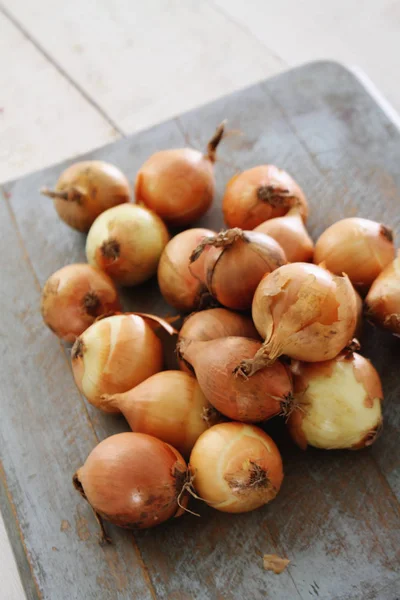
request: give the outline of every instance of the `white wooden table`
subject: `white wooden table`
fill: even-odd
[[[400,111],[400,88],[398,81],[400,54],[400,0],[394,0],[304,0],[300,2],[293,0],[212,0],[199,2],[194,0],[148,0],[144,3],[130,0],[68,0],[0,0],[0,183],[104,144],[303,62],[319,59],[331,59],[360,66],[377,85],[395,108]],[[19,600],[24,597],[17,569],[0,515],[0,597],[5,600]]]

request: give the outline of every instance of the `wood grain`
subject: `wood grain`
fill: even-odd
[[[225,515],[197,505],[203,518],[189,517],[134,535],[109,527],[115,544],[111,554],[96,545],[95,525],[87,505],[71,490],[70,477],[98,439],[127,427],[121,418],[103,415],[82,402],[74,387],[64,350],[42,326],[37,308],[39,287],[61,265],[84,258],[84,238],[58,221],[51,202],[37,193],[39,186],[53,184],[64,164],[4,186],[10,211],[0,204],[5,231],[2,243],[2,273],[7,283],[0,334],[7,336],[0,383],[3,413],[0,425],[1,453],[8,489],[12,498],[38,590],[44,598],[142,598],[216,600],[319,598],[325,600],[394,599],[399,579],[400,555],[400,500],[398,379],[399,341],[375,330],[366,330],[365,350],[381,373],[386,394],[384,434],[370,451],[344,452],[299,451],[288,439],[282,420],[271,420],[266,426],[283,453],[286,476],[282,490],[275,501],[263,509],[247,515]],[[219,202],[226,180],[239,169],[269,161],[286,168],[296,177],[309,196],[311,207],[310,229],[314,237],[336,219],[355,214],[383,220],[400,234],[400,173],[400,133],[352,75],[335,63],[315,63],[272,79],[90,154],[116,163],[132,178],[142,161],[154,150],[187,144],[203,148],[214,126],[226,116],[232,129],[241,129],[242,135],[230,135],[222,146],[216,169],[219,201],[200,223],[218,229],[222,224]],[[124,292],[125,307],[171,313],[151,283],[141,289]],[[273,552],[292,561],[280,577],[262,570],[262,555]],[[25,377],[18,377],[22,365]],[[63,552],[51,551],[53,545]]]

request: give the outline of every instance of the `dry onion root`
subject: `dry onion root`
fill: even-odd
[[[230,228],[237,227],[248,230],[253,229],[268,219],[284,216],[292,207],[296,206],[305,221],[308,214],[308,205],[306,197],[300,187],[288,173],[272,165],[262,165],[247,170],[235,176],[228,182],[223,200],[223,211],[225,221]]]
[[[325,449],[357,449],[372,445],[382,428],[382,418],[381,403],[383,395],[380,379],[378,374],[370,362],[359,354],[344,352],[332,360],[311,364],[300,363],[295,378],[295,405],[288,421],[288,428],[293,439],[304,450],[308,445]]]
[[[171,518],[181,515],[187,502],[184,486],[187,478],[187,466],[179,452],[171,446],[149,435],[129,432],[114,435],[100,442],[89,455],[84,464],[74,475],[73,482],[75,487],[91,506],[97,516],[121,527],[142,529],[155,526]]]
[[[54,189],[42,188],[41,193],[52,198],[59,217],[70,226],[82,232],[87,232],[97,216],[111,207],[124,203],[130,202],[131,196],[130,184],[124,174],[114,165],[101,161],[84,161],[72,164],[61,175]]]
[[[243,360],[235,371],[242,376],[249,377],[265,366],[273,363],[279,356],[286,355],[294,359],[310,362],[317,362],[333,358],[344,348],[354,335],[357,318],[357,308],[354,290],[347,276],[335,276],[319,266],[306,263],[294,263],[284,266],[263,278],[257,289],[253,299],[252,314],[254,323],[260,335],[266,341],[252,360]]]
[[[271,366],[260,370],[249,382],[235,376],[234,369],[242,358],[251,358],[261,348],[261,343],[251,339],[239,337],[229,337],[200,342],[182,339],[177,348],[180,358],[193,367],[200,386],[208,401],[221,413],[231,419],[244,422],[260,422],[279,414],[289,414],[291,409],[292,393],[292,381],[287,369],[281,362],[277,361]]]
[[[167,223],[174,226],[185,226],[200,218],[211,206],[215,192],[214,164],[216,160],[216,150],[224,134],[225,121],[217,129],[209,143],[205,154],[190,148],[173,149],[156,152],[141,167],[137,175],[135,185],[135,193],[136,201],[143,204],[156,213]]]
[[[41,310],[44,321],[49,328],[59,337],[68,342],[73,342],[80,335],[99,317],[110,312],[120,311],[121,307],[115,285],[105,273],[87,264],[70,264],[53,273],[47,281],[42,291]]]
[[[253,230],[268,235],[277,241],[284,251],[288,262],[307,262],[312,261],[314,250],[314,244],[308,233],[298,207],[294,207],[289,210],[285,216],[267,220]]]
[[[382,271],[395,257],[395,253],[392,230],[384,225],[371,220],[360,218],[348,218],[337,222],[324,231],[318,240],[315,247],[314,260],[316,264],[324,263],[327,269],[336,274],[346,273],[354,286],[362,292],[366,292],[375,279]]]
[[[127,204],[110,209],[99,216],[91,227],[87,238],[86,247],[87,260],[90,264],[103,270],[116,282],[125,286],[137,285],[147,280],[155,274],[161,254],[169,239],[169,234],[164,224],[158,216],[145,208],[132,204]]]
[[[210,295],[202,280],[204,269],[204,263],[205,253],[190,267],[189,260],[194,249],[201,243],[204,238],[216,235],[212,230],[201,228],[193,228],[180,233],[171,239],[165,247],[160,259],[157,275],[161,293],[167,302],[178,310],[186,312],[190,312],[201,308],[210,301]]]
[[[193,477],[193,484],[197,493],[207,504],[220,511],[232,513],[247,512],[258,508],[274,499],[279,491],[283,478],[282,460],[278,449],[272,439],[260,428],[240,423],[225,423],[216,425],[203,433],[197,441],[191,453],[189,467]]]
[[[264,234],[251,231],[244,231],[237,228],[224,231],[210,238],[205,238],[193,252],[190,259],[192,266],[206,252],[204,263],[204,274],[203,279],[210,293],[219,303],[228,308],[239,310],[244,310],[250,308],[256,288],[263,276],[287,262],[285,254],[279,244],[272,238]]]
[[[180,371],[163,371],[150,377],[134,388],[125,393],[102,397],[102,405],[121,411],[133,431],[148,434],[170,444],[185,456],[188,456],[193,446],[200,434],[221,420],[221,416],[208,402],[195,378]]]
[[[366,310],[367,317],[375,323],[395,334],[400,335],[400,251],[396,259],[386,267],[373,283],[365,300]]]
[[[123,314],[105,318],[94,323],[76,340],[71,352],[73,373],[77,386],[91,404],[108,412],[120,412],[117,408],[111,406],[103,399],[104,395],[116,394],[126,392],[161,370],[163,366],[163,352],[161,343],[148,321],[152,319],[164,326],[169,333],[174,332],[173,328],[161,319],[149,316],[145,317],[133,314]]]

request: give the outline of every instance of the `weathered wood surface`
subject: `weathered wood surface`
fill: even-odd
[[[216,600],[321,598],[325,600],[395,600],[400,594],[400,456],[398,450],[400,427],[399,340],[369,328],[365,332],[365,353],[372,358],[382,376],[385,393],[385,431],[372,449],[358,452],[300,452],[288,439],[282,422],[275,418],[266,427],[282,449],[286,476],[280,495],[271,505],[248,515],[225,515],[200,505],[201,519],[189,515],[148,532],[129,533],[110,527],[115,546],[102,549],[97,543],[97,527],[89,508],[71,488],[70,477],[99,439],[125,428],[124,419],[101,414],[86,404],[75,389],[65,349],[42,325],[38,307],[40,288],[50,274],[64,264],[84,259],[84,237],[59,222],[51,203],[36,192],[41,185],[53,184],[65,163],[4,186],[0,205],[1,239],[2,310],[0,333],[2,341],[0,446],[3,486],[0,499],[29,600],[40,596],[49,600],[142,598]],[[218,229],[222,224],[219,202],[226,180],[238,170],[263,162],[273,162],[289,170],[299,181],[309,196],[311,207],[310,229],[314,237],[336,219],[356,214],[384,221],[400,233],[400,133],[351,73],[334,63],[314,63],[274,78],[88,155],[117,163],[132,179],[141,163],[154,150],[188,143],[201,149],[217,122],[228,117],[230,128],[242,130],[242,136],[230,136],[222,146],[217,167],[218,201],[201,223]],[[126,307],[171,313],[152,284],[125,293]],[[292,559],[289,567],[280,577],[262,570],[262,554],[275,553]]]

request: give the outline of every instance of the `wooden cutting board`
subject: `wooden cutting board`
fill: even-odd
[[[164,599],[231,600],[256,599],[393,600],[400,597],[400,401],[400,340],[366,326],[363,350],[373,361],[383,379],[385,424],[383,435],[371,449],[354,452],[301,451],[288,439],[282,419],[271,420],[266,427],[282,451],[286,476],[280,495],[268,506],[246,515],[225,515],[200,504],[201,519],[190,515],[151,530],[134,533],[109,527],[114,544],[106,548],[98,545],[98,528],[89,507],[72,488],[71,477],[100,439],[126,428],[123,418],[105,415],[88,405],[76,391],[69,364],[69,351],[43,326],[39,310],[40,290],[49,275],[65,264],[83,261],[85,237],[60,222],[50,201],[37,192],[42,185],[53,185],[67,162],[4,185],[0,194],[1,338],[0,398],[1,505],[28,599],[67,600]],[[400,131],[353,74],[336,63],[318,62],[285,73],[86,155],[116,163],[132,180],[143,161],[156,150],[187,145],[203,149],[215,126],[226,117],[232,130],[240,130],[242,135],[230,135],[221,146],[217,168],[218,195],[214,206],[200,224],[217,230],[223,225],[220,203],[225,183],[237,171],[268,161],[289,170],[305,189],[311,205],[309,226],[314,239],[336,219],[357,215],[381,221],[396,229],[400,241]],[[124,292],[125,308],[173,314],[160,297],[155,282]],[[263,553],[274,553],[291,559],[290,567],[279,576],[263,570]]]

